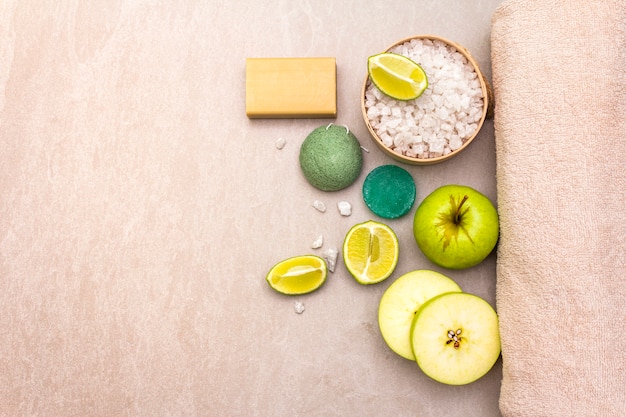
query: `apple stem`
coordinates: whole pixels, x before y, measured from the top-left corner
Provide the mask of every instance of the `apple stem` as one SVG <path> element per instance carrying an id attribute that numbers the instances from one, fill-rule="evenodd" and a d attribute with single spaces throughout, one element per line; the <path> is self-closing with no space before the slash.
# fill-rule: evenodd
<path id="1" fill-rule="evenodd" d="M 461 219 L 460 218 L 461 213 L 461 209 L 463 205 L 468 199 L 469 197 L 466 195 L 465 195 L 458 206 L 455 215 L 454 220 L 455 224 L 459 224 Z"/>

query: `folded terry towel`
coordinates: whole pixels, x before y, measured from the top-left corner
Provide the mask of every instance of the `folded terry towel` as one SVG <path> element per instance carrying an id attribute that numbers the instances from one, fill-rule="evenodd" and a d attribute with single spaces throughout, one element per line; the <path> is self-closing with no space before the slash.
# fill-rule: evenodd
<path id="1" fill-rule="evenodd" d="M 492 54 L 497 162 L 497 189 L 501 226 L 497 270 L 497 306 L 501 323 L 503 369 L 500 408 L 504 416 L 626 416 L 626 201 L 626 2 L 621 0 L 509 0 L 501 4 L 492 17 Z"/>

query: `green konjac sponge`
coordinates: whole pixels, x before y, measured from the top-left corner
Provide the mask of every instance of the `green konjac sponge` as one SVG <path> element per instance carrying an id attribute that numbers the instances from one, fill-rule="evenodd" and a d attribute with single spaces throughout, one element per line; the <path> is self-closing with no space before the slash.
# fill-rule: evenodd
<path id="1" fill-rule="evenodd" d="M 363 160 L 360 144 L 354 135 L 345 126 L 330 125 L 318 127 L 310 133 L 301 145 L 299 159 L 302 172 L 310 184 L 323 191 L 336 191 L 347 187 L 355 182 L 361 171 Z"/>

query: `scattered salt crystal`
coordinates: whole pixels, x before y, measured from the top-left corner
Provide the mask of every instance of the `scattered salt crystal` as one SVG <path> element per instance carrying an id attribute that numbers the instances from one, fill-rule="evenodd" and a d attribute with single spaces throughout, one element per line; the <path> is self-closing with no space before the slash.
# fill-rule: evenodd
<path id="1" fill-rule="evenodd" d="M 313 249 L 317 249 L 322 247 L 323 245 L 323 235 L 320 234 L 313 242 L 311 246 Z"/>
<path id="2" fill-rule="evenodd" d="M 312 206 L 317 210 L 322 213 L 326 211 L 326 206 L 323 202 L 319 200 L 314 200 Z"/>
<path id="3" fill-rule="evenodd" d="M 338 254 L 338 250 L 334 248 L 329 248 L 324 252 L 323 257 L 326 260 L 328 269 L 331 273 L 335 271 L 335 269 L 337 262 Z"/>
<path id="4" fill-rule="evenodd" d="M 294 311 L 298 314 L 302 314 L 305 310 L 305 308 L 304 304 L 300 301 L 295 301 L 294 307 Z"/>
<path id="5" fill-rule="evenodd" d="M 352 207 L 350 203 L 346 201 L 339 201 L 337 204 L 339 211 L 342 216 L 350 216 Z"/>
<path id="6" fill-rule="evenodd" d="M 286 143 L 286 141 L 285 139 L 281 137 L 282 138 L 278 138 L 275 143 L 276 148 L 280 150 L 283 149 Z"/>

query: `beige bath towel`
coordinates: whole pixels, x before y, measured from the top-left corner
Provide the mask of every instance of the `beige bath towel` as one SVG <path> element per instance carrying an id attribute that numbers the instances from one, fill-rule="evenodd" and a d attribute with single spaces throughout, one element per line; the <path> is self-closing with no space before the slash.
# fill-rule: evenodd
<path id="1" fill-rule="evenodd" d="M 622 0 L 514 0 L 504 2 L 494 13 L 492 23 L 492 51 L 493 81 L 496 100 L 495 126 L 497 153 L 498 204 L 501 217 L 501 237 L 498 250 L 497 306 L 501 321 L 503 372 L 500 405 L 503 416 L 626 416 L 626 136 L 626 2 Z"/>

